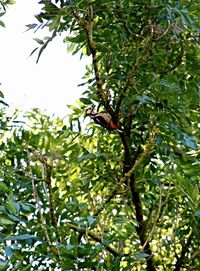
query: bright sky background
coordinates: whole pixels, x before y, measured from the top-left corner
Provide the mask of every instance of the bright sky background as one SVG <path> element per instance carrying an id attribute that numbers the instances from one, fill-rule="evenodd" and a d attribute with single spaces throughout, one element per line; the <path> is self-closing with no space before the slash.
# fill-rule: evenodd
<path id="1" fill-rule="evenodd" d="M 12 106 L 26 110 L 33 108 L 39 108 L 43 111 L 44 109 L 49 114 L 53 114 L 61 116 L 66 116 L 66 105 L 74 103 L 80 96 L 83 89 L 76 86 L 83 81 L 81 79 L 84 74 L 85 66 L 89 61 L 85 59 L 80 60 L 79 56 L 72 56 L 67 53 L 67 45 L 63 43 L 63 38 L 59 37 L 48 45 L 41 57 L 38 64 L 36 64 L 37 53 L 30 57 L 29 56 L 33 49 L 39 45 L 32 38 L 40 38 L 46 35 L 39 31 L 34 34 L 32 30 L 25 32 L 26 28 L 25 25 L 36 22 L 34 15 L 38 14 L 42 5 L 38 5 L 36 0 L 16 0 L 15 4 L 11 5 L 6 15 L 1 18 L 6 25 L 6 28 L 0 27 L 0 84 L 1 82 L 0 90 L 4 93 L 6 102 Z"/>

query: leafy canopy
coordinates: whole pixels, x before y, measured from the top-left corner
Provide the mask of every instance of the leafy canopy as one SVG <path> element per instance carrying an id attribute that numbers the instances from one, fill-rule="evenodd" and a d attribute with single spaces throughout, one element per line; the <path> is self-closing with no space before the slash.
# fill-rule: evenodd
<path id="1" fill-rule="evenodd" d="M 199 112 L 200 82 L 200 57 L 199 42 L 200 8 L 197 1 L 160 1 L 96 0 L 46 1 L 42 0 L 41 12 L 37 17 L 38 23 L 27 25 L 28 29 L 40 29 L 47 27 L 51 35 L 43 40 L 35 39 L 39 46 L 32 52 L 38 52 L 38 61 L 49 42 L 62 33 L 69 52 L 73 54 L 81 53 L 81 57 L 89 56 L 92 64 L 87 66 L 83 85 L 88 86 L 76 106 L 70 106 L 72 112 L 68 117 L 67 121 L 43 115 L 36 109 L 26 114 L 25 125 L 19 125 L 17 115 L 9 118 L 3 108 L 1 112 L 1 160 L 0 203 L 1 255 L 0 270 L 7 270 L 157 270 L 198 270 L 200 266 L 199 254 L 200 220 L 199 176 L 200 166 L 199 162 L 200 116 Z M 115 123 L 120 123 L 123 132 L 109 131 L 84 118 L 85 109 L 95 104 L 98 111 L 108 112 Z"/>

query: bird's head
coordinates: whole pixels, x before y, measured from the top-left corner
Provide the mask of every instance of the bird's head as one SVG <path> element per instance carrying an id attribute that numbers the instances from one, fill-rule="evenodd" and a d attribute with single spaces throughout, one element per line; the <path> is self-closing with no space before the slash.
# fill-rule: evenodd
<path id="1" fill-rule="evenodd" d="M 90 107 L 86 109 L 85 116 L 90 116 L 94 114 L 95 113 L 94 110 L 94 106 L 92 107 Z"/>

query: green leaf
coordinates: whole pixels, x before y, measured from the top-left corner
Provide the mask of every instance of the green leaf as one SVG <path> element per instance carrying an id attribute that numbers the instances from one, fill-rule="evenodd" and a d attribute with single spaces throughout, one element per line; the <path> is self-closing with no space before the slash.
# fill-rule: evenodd
<path id="1" fill-rule="evenodd" d="M 17 212 L 14 201 L 10 200 L 5 204 L 5 206 L 12 214 L 16 214 Z"/>
<path id="2" fill-rule="evenodd" d="M 58 28 L 58 25 L 59 27 L 61 17 L 59 16 L 58 16 L 54 18 L 52 22 L 51 24 L 50 22 L 49 29 L 51 31 Z"/>
<path id="3" fill-rule="evenodd" d="M 29 263 L 25 268 L 24 267 L 22 271 L 26 271 L 31 270 L 31 268 L 33 264 L 34 263 Z"/>
<path id="4" fill-rule="evenodd" d="M 28 31 L 37 27 L 39 25 L 34 23 L 32 24 L 24 25 L 29 29 L 25 30 Z"/>
<path id="5" fill-rule="evenodd" d="M 16 223 L 6 217 L 2 215 L 0 215 L 0 225 L 11 225 Z"/>
<path id="6" fill-rule="evenodd" d="M 92 226 L 95 222 L 95 221 L 94 217 L 90 216 L 87 216 L 87 220 L 89 224 L 89 226 Z"/>
<path id="7" fill-rule="evenodd" d="M 73 52 L 76 45 L 74 43 L 70 43 L 67 47 L 67 51 L 68 53 L 72 53 Z"/>
<path id="8" fill-rule="evenodd" d="M 29 213 L 34 211 L 35 207 L 34 205 L 27 203 L 23 203 L 22 205 L 21 203 L 21 207 L 23 211 Z"/>
<path id="9" fill-rule="evenodd" d="M 138 259 L 146 258 L 150 256 L 149 254 L 145 253 L 137 253 L 136 255 L 135 253 L 135 258 Z"/>
<path id="10" fill-rule="evenodd" d="M 147 95 L 143 94 L 145 95 L 143 95 L 139 97 L 138 98 L 139 102 L 142 104 L 150 102 L 155 102 L 155 100 L 151 97 Z"/>
<path id="11" fill-rule="evenodd" d="M 84 40 L 85 42 L 85 37 L 82 35 L 78 35 L 74 37 L 70 36 L 66 37 L 64 40 L 64 42 L 79 43 L 83 42 Z"/>
<path id="12" fill-rule="evenodd" d="M 67 250 L 71 250 L 74 249 L 74 245 L 68 244 L 67 243 L 66 248 Z"/>
<path id="13" fill-rule="evenodd" d="M 44 8 L 43 9 L 48 12 L 53 13 L 55 13 L 59 10 L 57 6 L 52 3 L 48 1 L 41 1 L 40 3 L 44 4 Z"/>
<path id="14" fill-rule="evenodd" d="M 16 222 L 20 222 L 20 219 L 17 217 L 11 214 L 8 214 L 8 217 L 11 219 Z"/>
<path id="15" fill-rule="evenodd" d="M 4 27 L 5 29 L 5 24 L 1 19 L 0 21 L 0 26 Z"/>
<path id="16" fill-rule="evenodd" d="M 44 43 L 44 41 L 38 38 L 33 38 L 33 40 L 35 40 L 38 44 L 43 45 Z"/>
<path id="17" fill-rule="evenodd" d="M 38 238 L 32 235 L 28 234 L 21 234 L 23 235 L 9 236 L 4 239 L 7 240 L 14 240 L 12 241 L 21 240 L 34 239 L 38 239 Z"/>
<path id="18" fill-rule="evenodd" d="M 0 183 L 0 193 L 3 192 L 8 192 L 9 190 L 9 189 L 1 180 Z"/>
<path id="19" fill-rule="evenodd" d="M 80 98 L 80 100 L 83 104 L 87 105 L 91 105 L 92 103 L 90 99 L 86 98 Z"/>
<path id="20" fill-rule="evenodd" d="M 0 97 L 3 98 L 4 98 L 4 95 L 2 91 L 0 91 Z"/>
<path id="21" fill-rule="evenodd" d="M 9 257 L 11 257 L 13 255 L 13 251 L 11 247 L 6 247 L 5 250 L 6 255 Z"/>
<path id="22" fill-rule="evenodd" d="M 68 269 L 72 270 L 75 270 L 75 267 L 74 260 L 69 260 L 71 259 L 64 258 L 62 261 L 62 268 L 65 269 L 70 270 Z"/>
<path id="23" fill-rule="evenodd" d="M 4 16 L 5 14 L 5 12 L 0 12 L 0 17 Z"/>
<path id="24" fill-rule="evenodd" d="M 198 210 L 195 212 L 195 216 L 199 219 L 200 219 L 200 210 Z"/>
<path id="25" fill-rule="evenodd" d="M 0 261 L 0 270 L 3 271 L 9 270 L 7 269 L 8 265 L 6 262 Z"/>

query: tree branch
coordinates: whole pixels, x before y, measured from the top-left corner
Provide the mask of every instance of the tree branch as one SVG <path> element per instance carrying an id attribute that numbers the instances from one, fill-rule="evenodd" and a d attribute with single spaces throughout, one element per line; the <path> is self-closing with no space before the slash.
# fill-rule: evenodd
<path id="1" fill-rule="evenodd" d="M 177 259 L 175 266 L 174 271 L 180 271 L 184 265 L 184 260 L 185 262 L 186 255 L 189 251 L 189 248 L 191 244 L 193 236 L 192 231 L 191 232 L 185 244 L 183 245 L 182 246 L 182 250 L 179 258 L 178 256 Z"/>
<path id="2" fill-rule="evenodd" d="M 147 270 L 150 271 L 156 271 L 155 267 L 149 242 L 147 239 L 146 234 L 147 236 L 146 229 L 146 225 L 144 219 L 143 211 L 143 207 L 141 199 L 134 176 L 134 172 L 135 170 L 146 158 L 151 153 L 152 147 L 154 143 L 154 139 L 157 132 L 157 128 L 153 128 L 149 137 L 148 143 L 146 144 L 145 149 L 139 156 L 134 163 L 133 167 L 126 173 L 125 172 L 124 178 L 127 178 L 129 181 L 129 185 L 131 190 L 132 196 L 132 200 L 134 207 L 135 205 L 136 219 L 138 223 L 136 227 L 136 231 L 140 240 L 142 247 L 145 243 L 145 252 L 151 256 L 147 259 Z"/>
<path id="3" fill-rule="evenodd" d="M 135 75 L 136 71 L 139 67 L 144 57 L 146 52 L 147 52 L 149 48 L 151 43 L 152 43 L 152 36 L 150 36 L 147 41 L 144 47 L 143 52 L 140 52 L 140 53 L 138 56 L 136 52 L 136 59 L 135 63 L 132 68 L 127 75 L 127 77 L 124 85 L 121 89 L 120 92 L 116 106 L 115 113 L 115 115 L 118 115 L 120 111 L 120 107 L 124 96 L 127 90 L 136 82 Z"/>
<path id="4" fill-rule="evenodd" d="M 156 271 L 155 265 L 154 264 L 152 252 L 150 246 L 149 241 L 145 242 L 147 239 L 146 234 L 147 236 L 146 231 L 143 213 L 143 208 L 142 203 L 139 192 L 137 188 L 136 182 L 135 181 L 134 176 L 133 174 L 130 178 L 130 185 L 132 196 L 132 200 L 135 207 L 136 217 L 137 223 L 138 221 L 138 226 L 136 226 L 136 231 L 140 240 L 140 242 L 142 246 L 145 244 L 145 250 L 144 250 L 149 256 L 146 261 L 147 263 L 147 271 Z"/>
<path id="5" fill-rule="evenodd" d="M 96 83 L 97 85 L 97 93 L 101 102 L 105 108 L 106 111 L 113 117 L 115 116 L 114 111 L 110 105 L 109 102 L 108 98 L 105 93 L 103 87 L 103 83 L 100 76 L 99 65 L 98 58 L 97 54 L 98 54 L 97 46 L 93 40 L 93 8 L 91 3 L 89 1 L 88 16 L 88 21 L 84 21 L 80 16 L 77 10 L 75 9 L 72 10 L 73 14 L 79 25 L 84 31 L 86 35 L 87 39 L 87 43 L 89 47 L 92 57 L 92 62 L 94 70 Z"/>
<path id="6" fill-rule="evenodd" d="M 155 135 L 158 129 L 154 128 L 145 147 L 144 151 L 141 153 L 134 163 L 134 164 L 129 170 L 129 171 L 124 174 L 124 175 L 115 186 L 108 197 L 105 201 L 98 209 L 94 214 L 94 216 L 98 216 L 102 210 L 103 210 L 105 205 L 111 201 L 118 192 L 119 191 L 119 187 L 128 180 L 132 176 L 134 172 L 141 164 L 151 152 L 154 141 Z"/>
<path id="7" fill-rule="evenodd" d="M 164 208 L 167 202 L 169 197 L 169 192 L 164 202 L 162 202 L 162 189 L 164 185 L 162 185 L 162 187 L 160 189 L 160 194 L 158 203 L 158 207 L 157 216 L 155 221 L 152 227 L 150 234 L 149 233 L 148 237 L 142 247 L 142 250 L 144 250 L 148 241 L 150 240 L 154 233 L 156 229 L 156 225 L 157 225 L 162 215 L 163 211 Z M 146 227 L 149 220 L 146 222 L 145 223 L 145 229 Z M 171 185 L 171 183 L 169 188 L 170 190 Z"/>
<path id="8" fill-rule="evenodd" d="M 27 154 L 28 160 L 27 165 L 29 169 L 29 173 L 31 180 L 32 183 L 33 197 L 36 202 L 39 214 L 40 222 L 41 222 L 41 226 L 44 231 L 45 237 L 48 243 L 49 247 L 53 246 L 52 245 L 47 228 L 46 227 L 46 222 L 45 218 L 42 213 L 42 209 L 40 205 L 40 200 L 37 192 L 37 188 L 36 188 L 33 174 L 30 163 L 31 159 L 30 157 L 30 153 L 27 147 Z"/>
<path id="9" fill-rule="evenodd" d="M 29 170 L 32 183 L 33 195 L 33 196 L 37 204 L 38 209 L 39 213 L 40 220 L 41 222 L 41 226 L 44 231 L 45 237 L 51 251 L 55 256 L 55 257 L 60 258 L 60 256 L 59 249 L 52 244 L 52 241 L 48 232 L 46 225 L 46 220 L 44 216 L 43 215 L 42 209 L 40 204 L 40 200 L 37 192 L 37 188 L 36 188 L 34 179 L 33 174 L 30 163 L 31 159 L 30 153 L 27 147 L 28 165 L 27 163 Z M 44 163 L 44 160 L 40 153 L 35 151 L 33 155 L 34 160 L 36 159 L 40 161 L 41 162 L 43 161 Z M 56 236 L 58 239 L 57 224 L 56 226 Z M 49 208 L 52 209 L 50 212 L 54 211 L 53 205 Z M 51 199 L 52 201 L 54 200 L 52 199 Z M 52 195 L 52 190 L 51 193 Z"/>
<path id="10" fill-rule="evenodd" d="M 52 189 L 51 174 L 52 176 L 52 168 L 51 161 L 48 161 L 47 156 L 43 154 L 39 151 L 35 151 L 33 155 L 35 160 L 41 161 L 40 162 L 42 166 L 42 174 L 43 180 L 46 184 L 48 188 L 49 197 L 50 215 L 51 222 L 53 227 L 54 227 L 56 235 L 56 238 L 59 239 L 59 237 L 57 225 L 57 219 L 55 211 L 54 197 Z"/>
<path id="11" fill-rule="evenodd" d="M 86 229 L 77 227 L 77 226 L 70 223 L 67 223 L 67 226 L 71 229 L 75 231 L 84 235 L 86 235 L 90 237 L 95 241 L 104 245 L 105 249 L 112 254 L 113 254 L 114 257 L 121 257 L 126 255 L 124 254 L 122 254 L 110 246 L 106 244 L 104 244 L 102 238 L 101 238 L 93 233 L 92 231 L 87 229 L 86 231 Z"/>

